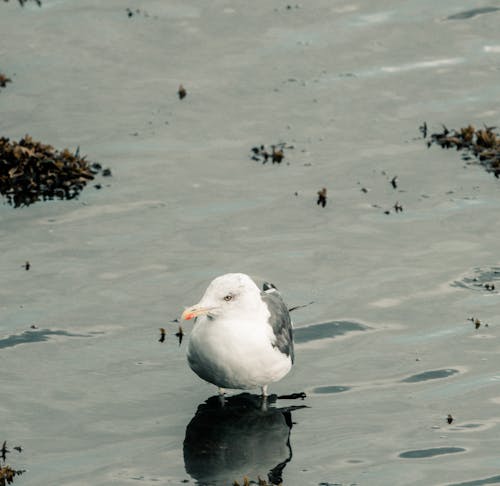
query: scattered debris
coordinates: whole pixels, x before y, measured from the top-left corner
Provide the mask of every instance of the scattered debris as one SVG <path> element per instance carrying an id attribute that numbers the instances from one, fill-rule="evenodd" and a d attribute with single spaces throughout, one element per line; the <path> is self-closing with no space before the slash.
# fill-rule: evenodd
<path id="1" fill-rule="evenodd" d="M 166 333 L 164 328 L 160 328 L 160 333 L 161 333 L 160 337 L 159 342 L 162 343 L 165 341 Z"/>
<path id="2" fill-rule="evenodd" d="M 4 486 L 9 484 L 13 484 L 14 478 L 16 476 L 22 475 L 25 471 L 26 470 L 16 470 L 12 469 L 9 465 L 3 465 L 5 466 L 0 466 L 0 486 Z"/>
<path id="3" fill-rule="evenodd" d="M 134 10 L 130 8 L 126 8 L 127 16 L 130 18 L 134 16 L 135 15 L 141 15 L 141 13 L 143 17 L 150 17 L 149 13 L 145 10 L 138 9 L 138 8 Z M 159 17 L 155 16 L 153 17 L 156 19 Z"/>
<path id="4" fill-rule="evenodd" d="M 495 292 L 496 288 L 493 282 L 500 283 L 500 267 L 493 267 L 489 268 L 475 268 L 473 275 L 467 276 L 460 281 L 454 281 L 451 285 L 455 287 L 465 288 L 470 290 L 481 291 Z"/>
<path id="5" fill-rule="evenodd" d="M 448 414 L 447 419 L 448 424 L 451 424 L 452 423 L 454 419 L 451 414 Z"/>
<path id="6" fill-rule="evenodd" d="M 426 138 L 428 132 L 427 123 L 424 121 L 422 125 L 419 128 L 419 130 L 422 134 L 423 138 Z"/>
<path id="7" fill-rule="evenodd" d="M 178 336 L 179 346 L 180 346 L 182 342 L 184 334 L 183 330 L 181 326 L 179 326 L 178 331 L 175 335 L 177 338 Z"/>
<path id="8" fill-rule="evenodd" d="M 404 211 L 403 210 L 403 209 L 402 205 L 398 202 L 396 202 L 393 207 L 396 213 Z"/>
<path id="9" fill-rule="evenodd" d="M 6 441 L 4 441 L 1 449 L 0 450 L 0 456 L 3 462 L 5 462 L 7 454 L 11 452 L 7 449 L 7 446 Z"/>
<path id="10" fill-rule="evenodd" d="M 284 157 L 284 153 L 282 149 L 277 149 L 277 151 L 275 146 L 272 146 L 273 151 L 272 154 L 272 163 L 281 163 Z"/>
<path id="11" fill-rule="evenodd" d="M 79 147 L 74 154 L 65 148 L 62 152 L 55 150 L 52 146 L 33 140 L 28 134 L 18 142 L 10 140 L 4 137 L 0 137 L 0 193 L 7 198 L 8 203 L 16 207 L 27 206 L 42 199 L 75 199 L 85 186 L 101 169 L 101 165 L 96 163 L 89 165 L 85 158 L 79 155 Z M 111 169 L 103 169 L 103 175 L 111 176 Z"/>
<path id="12" fill-rule="evenodd" d="M 280 164 L 285 157 L 284 149 L 292 149 L 295 147 L 291 145 L 287 146 L 285 142 L 274 145 L 270 145 L 270 150 L 266 149 L 265 145 L 255 146 L 250 149 L 252 153 L 251 158 L 252 160 L 261 162 L 264 164 L 271 158 L 273 164 L 275 163 Z"/>
<path id="13" fill-rule="evenodd" d="M 481 326 L 481 322 L 478 318 L 472 317 L 467 319 L 472 322 L 474 324 L 475 328 L 476 329 L 477 329 Z"/>
<path id="14" fill-rule="evenodd" d="M 0 73 L 0 87 L 6 87 L 7 83 L 12 82 L 10 78 L 6 77 L 4 74 Z"/>
<path id="15" fill-rule="evenodd" d="M 473 126 L 469 125 L 458 130 L 450 130 L 443 124 L 443 131 L 431 134 L 430 139 L 426 144 L 429 148 L 433 143 L 447 149 L 453 148 L 464 151 L 463 160 L 467 161 L 471 160 L 471 153 L 483 165 L 488 172 L 492 172 L 498 179 L 500 176 L 500 136 L 494 132 L 496 127 L 486 125 L 481 129 L 477 129 Z"/>
<path id="16" fill-rule="evenodd" d="M 186 89 L 184 88 L 182 84 L 180 84 L 178 90 L 178 95 L 180 100 L 184 99 L 186 97 L 187 93 Z"/>
<path id="17" fill-rule="evenodd" d="M 7 447 L 7 443 L 5 440 L 0 451 L 0 457 L 3 464 L 0 463 L 0 486 L 5 486 L 13 483 L 15 476 L 19 476 L 23 474 L 26 470 L 15 470 L 5 463 L 7 455 L 10 451 Z M 17 446 L 13 448 L 19 452 L 22 452 L 22 446 Z"/>
<path id="18" fill-rule="evenodd" d="M 327 198 L 327 190 L 326 188 L 322 188 L 321 190 L 317 192 L 318 196 L 317 205 L 322 205 L 322 207 L 325 207 L 326 206 Z"/>

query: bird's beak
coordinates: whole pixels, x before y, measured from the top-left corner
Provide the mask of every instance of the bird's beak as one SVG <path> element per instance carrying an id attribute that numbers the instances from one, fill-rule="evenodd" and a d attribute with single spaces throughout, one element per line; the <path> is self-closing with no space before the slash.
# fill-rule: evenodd
<path id="1" fill-rule="evenodd" d="M 201 315 L 205 315 L 209 313 L 212 309 L 211 307 L 203 307 L 195 305 L 195 306 L 190 307 L 185 309 L 181 317 L 184 320 L 190 320 Z"/>

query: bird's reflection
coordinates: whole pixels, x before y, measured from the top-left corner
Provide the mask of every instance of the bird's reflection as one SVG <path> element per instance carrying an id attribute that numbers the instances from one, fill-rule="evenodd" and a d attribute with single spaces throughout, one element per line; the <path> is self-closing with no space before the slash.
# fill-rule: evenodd
<path id="1" fill-rule="evenodd" d="M 222 405 L 219 395 L 212 397 L 198 406 L 197 412 L 186 428 L 186 434 L 184 442 L 184 460 L 187 473 L 202 485 L 232 484 L 235 479 L 245 476 L 255 479 L 259 476 L 273 484 L 281 484 L 283 470 L 292 457 L 292 451 L 290 443 L 290 433 L 292 426 L 291 411 L 305 406 L 278 408 L 272 404 L 277 400 L 275 395 L 269 396 L 264 404 L 260 396 L 244 393 L 227 398 Z"/>

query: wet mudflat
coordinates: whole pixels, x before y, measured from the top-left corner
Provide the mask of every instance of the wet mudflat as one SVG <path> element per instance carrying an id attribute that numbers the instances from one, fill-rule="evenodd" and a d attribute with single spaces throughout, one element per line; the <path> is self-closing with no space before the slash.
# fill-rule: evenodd
<path id="1" fill-rule="evenodd" d="M 471 8 L 469 1 L 345 3 L 317 0 L 298 5 L 277 2 L 223 3 L 145 1 L 136 5 L 119 2 L 44 0 L 39 7 L 36 2 L 0 2 L 1 71 L 11 80 L 0 92 L 0 136 L 19 141 L 28 133 L 37 141 L 85 154 L 113 170 L 112 184 L 101 192 L 86 186 L 73 200 L 43 200 L 24 208 L 0 204 L 0 287 L 1 440 L 22 445 L 23 453 L 12 457 L 12 467 L 24 471 L 13 483 L 23 485 L 231 484 L 245 477 L 288 485 L 478 485 L 498 483 L 500 394 L 498 390 L 500 183 L 493 173 L 462 159 L 460 152 L 426 147 L 418 128 L 426 120 L 430 135 L 445 127 L 492 127 L 500 124 L 498 8 L 488 2 Z M 296 326 L 296 363 L 290 375 L 269 390 L 279 396 L 305 391 L 306 399 L 275 399 L 263 409 L 255 396 L 239 396 L 225 409 L 217 408 L 214 387 L 200 381 L 188 368 L 184 353 L 192 324 L 176 322 L 186 305 L 196 300 L 215 276 L 231 271 L 260 275 L 278 286 L 290 307 L 315 302 L 291 313 Z M 206 439 L 225 447 L 227 456 L 215 454 Z M 316 204 L 323 187 L 328 204 Z M 281 149 L 284 158 L 271 162 Z"/>

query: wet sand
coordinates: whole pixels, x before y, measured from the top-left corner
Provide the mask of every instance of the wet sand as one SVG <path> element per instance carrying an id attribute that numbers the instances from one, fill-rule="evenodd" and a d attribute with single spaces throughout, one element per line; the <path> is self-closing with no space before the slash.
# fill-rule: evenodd
<path id="1" fill-rule="evenodd" d="M 1 204 L 0 358 L 2 367 L 1 440 L 23 445 L 23 454 L 9 456 L 13 466 L 27 471 L 14 483 L 74 485 L 194 484 L 201 464 L 185 460 L 185 439 L 199 407 L 216 391 L 191 373 L 175 334 L 183 307 L 197 300 L 213 276 L 232 271 L 264 276 L 278 287 L 290 306 L 315 303 L 292 312 L 297 330 L 296 363 L 290 375 L 270 389 L 275 395 L 306 391 L 306 400 L 278 400 L 271 408 L 269 435 L 248 427 L 242 445 L 276 438 L 275 455 L 249 456 L 221 477 L 218 472 L 202 481 L 225 485 L 247 474 L 264 477 L 285 460 L 281 471 L 285 485 L 478 485 L 500 482 L 498 458 L 500 413 L 499 370 L 499 180 L 478 165 L 465 165 L 457 152 L 426 147 L 418 128 L 426 120 L 430 132 L 449 127 L 498 125 L 500 57 L 499 12 L 487 2 L 471 10 L 470 2 L 336 2 L 316 0 L 287 8 L 287 2 L 247 2 L 149 1 L 126 5 L 120 2 L 44 0 L 42 6 L 12 2 L 0 4 L 0 71 L 13 81 L 0 91 L 0 135 L 18 140 L 26 134 L 60 149 L 77 150 L 114 171 L 108 187 L 84 189 L 77 200 L 41 202 L 20 210 Z M 250 159 L 251 147 L 283 143 L 293 146 L 278 165 Z M 327 206 L 316 205 L 320 189 L 327 188 Z M 158 343 L 160 326 L 166 329 L 165 343 Z M 224 430 L 238 443 L 231 423 Z M 178 99 L 179 84 L 186 89 L 186 98 Z M 191 324 L 182 324 L 188 338 Z M 471 316 L 482 322 L 477 330 Z"/>

